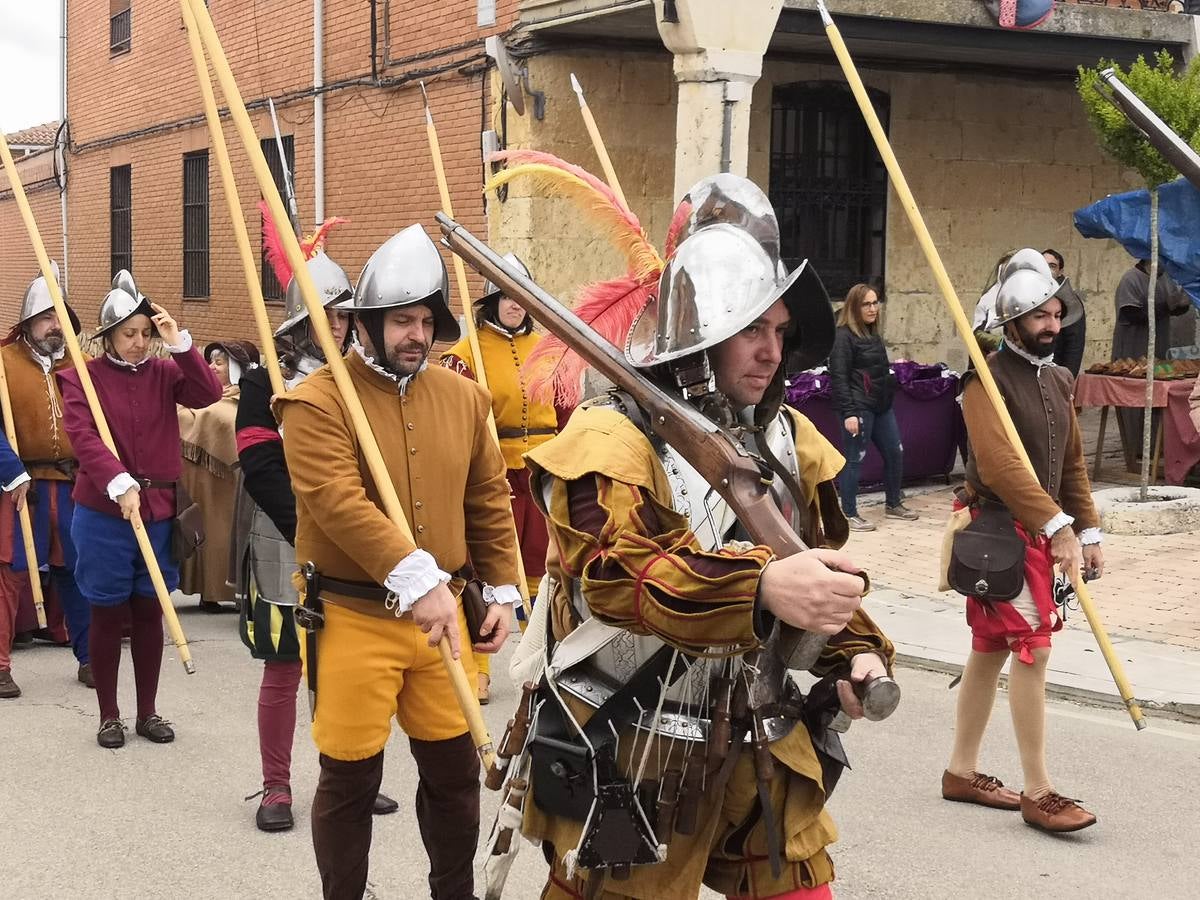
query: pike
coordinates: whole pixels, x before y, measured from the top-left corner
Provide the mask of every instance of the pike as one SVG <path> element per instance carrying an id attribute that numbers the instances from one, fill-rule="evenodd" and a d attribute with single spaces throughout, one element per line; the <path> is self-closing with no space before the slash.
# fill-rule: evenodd
<path id="1" fill-rule="evenodd" d="M 511 266 L 464 227 L 441 212 L 435 216 L 442 231 L 444 244 L 526 309 L 537 320 L 604 377 L 628 394 L 644 414 L 649 428 L 685 458 L 725 500 L 756 543 L 768 546 L 781 558 L 808 550 L 773 500 L 769 490 L 770 471 L 711 419 L 646 379 L 615 346 L 602 339 L 569 308 Z M 815 664 L 828 638 L 781 624 L 780 652 L 790 668 L 809 669 Z M 899 701 L 897 686 L 890 678 L 880 678 L 865 687 L 862 699 L 872 718 L 885 718 Z M 860 572 L 865 589 L 869 588 L 869 578 Z"/>
<path id="2" fill-rule="evenodd" d="M 180 0 L 181 4 L 189 6 L 230 110 L 231 116 L 248 155 L 257 181 L 279 231 L 291 267 L 310 316 L 310 324 L 314 329 L 340 396 L 346 405 L 360 449 L 386 515 L 409 543 L 416 544 L 395 487 L 345 363 L 335 342 L 297 237 L 290 230 L 278 226 L 287 220 L 287 214 L 262 150 L 255 130 L 204 0 Z M 454 657 L 448 639 L 444 636 L 437 647 L 484 769 L 492 768 L 494 748 L 480 709 L 475 690 L 468 681 L 461 660 Z"/>
<path id="3" fill-rule="evenodd" d="M 570 75 L 571 86 L 577 97 L 583 119 L 587 130 L 602 167 L 607 183 L 619 200 L 622 206 L 628 207 L 625 196 L 622 190 L 606 147 L 601 136 L 596 122 L 584 95 L 582 87 L 573 71 Z"/>
<path id="4" fill-rule="evenodd" d="M 101 440 L 114 456 L 118 456 L 115 442 L 96 392 L 65 303 L 55 270 L 49 259 L 35 219 L 8 144 L 0 129 L 0 154 L 11 188 L 61 325 L 67 348 Z M 165 584 L 161 569 L 139 511 L 134 510 L 128 519 L 162 610 L 166 626 L 187 674 L 195 674 L 195 669 L 183 630 Z"/>
<path id="5" fill-rule="evenodd" d="M 289 221 L 297 238 L 301 237 L 302 229 L 299 214 L 293 175 L 288 165 L 280 131 L 274 103 L 272 99 L 268 98 L 268 103 L 280 165 L 284 176 L 284 183 Z"/>
<path id="6" fill-rule="evenodd" d="M 1122 113 L 1145 137 L 1148 142 L 1179 172 L 1195 187 L 1200 191 L 1200 156 L 1132 91 L 1119 78 L 1113 68 L 1108 68 L 1099 73 L 1109 92 L 1097 85 L 1099 92 Z"/>
<path id="7" fill-rule="evenodd" d="M 817 0 L 817 7 L 832 47 L 884 163 L 891 182 L 931 268 L 948 310 L 974 364 L 980 381 L 1009 442 L 1027 469 L 1032 473 L 1033 466 L 973 332 L 959 299 L 906 180 L 839 30 L 830 15 L 823 0 Z M 1078 599 L 1128 712 L 1138 731 L 1146 727 L 1142 712 L 1134 697 L 1120 660 L 1113 648 L 1085 582 L 1075 573 L 1073 579 Z"/>
<path id="8" fill-rule="evenodd" d="M 39 628 L 45 628 L 47 623 L 44 605 L 44 598 L 36 552 L 35 538 L 29 510 L 28 493 L 18 512 L 18 517 L 23 538 L 27 569 Z M 0 406 L 2 410 L 4 431 L 13 454 L 20 457 L 11 400 L 3 358 L 0 355 Z"/>

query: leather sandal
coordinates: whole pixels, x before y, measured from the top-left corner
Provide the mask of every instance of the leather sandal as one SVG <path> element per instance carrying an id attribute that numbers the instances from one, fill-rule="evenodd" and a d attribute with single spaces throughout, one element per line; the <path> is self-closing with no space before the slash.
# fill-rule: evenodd
<path id="1" fill-rule="evenodd" d="M 97 734 L 97 743 L 102 747 L 108 749 L 117 749 L 123 747 L 125 743 L 125 727 L 119 719 L 109 719 L 102 722 Z"/>
<path id="2" fill-rule="evenodd" d="M 173 742 L 175 738 L 175 734 L 169 723 L 158 715 L 154 714 L 143 719 L 138 719 L 135 728 L 137 734 L 155 743 L 163 744 Z"/>
<path id="3" fill-rule="evenodd" d="M 261 795 L 262 799 L 256 813 L 256 826 L 262 832 L 276 832 L 289 830 L 294 827 L 290 787 L 283 785 L 266 786 L 260 793 L 246 799 Z"/>

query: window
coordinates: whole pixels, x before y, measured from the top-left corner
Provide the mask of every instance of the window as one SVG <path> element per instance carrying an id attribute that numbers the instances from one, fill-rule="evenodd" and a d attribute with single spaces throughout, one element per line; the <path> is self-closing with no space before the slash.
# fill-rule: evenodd
<path id="1" fill-rule="evenodd" d="M 808 258 L 834 300 L 842 298 L 850 286 L 863 280 L 882 284 L 884 265 L 887 183 L 886 172 L 850 90 L 840 83 L 813 82 L 777 86 L 773 93 L 769 195 L 780 223 L 783 258 L 790 269 Z M 886 129 L 890 104 L 885 94 L 871 90 L 872 101 Z"/>
<path id="2" fill-rule="evenodd" d="M 131 48 L 131 0 L 110 0 L 110 56 L 115 56 L 129 52 Z"/>
<path id="3" fill-rule="evenodd" d="M 275 184 L 286 205 L 284 169 L 285 164 L 289 172 L 294 171 L 294 140 L 292 135 L 282 136 L 285 159 L 281 161 L 278 150 L 278 146 L 274 138 L 262 139 L 261 145 Z M 272 267 L 266 257 L 265 241 L 264 244 L 261 265 L 262 290 L 265 300 L 283 300 L 286 285 L 280 285 Z"/>
<path id="4" fill-rule="evenodd" d="M 204 298 L 210 295 L 209 280 L 209 154 L 207 150 L 184 154 L 183 161 L 183 298 Z"/>
<path id="5" fill-rule="evenodd" d="M 132 270 L 132 213 L 131 190 L 131 165 L 110 168 L 110 275 L 114 275 L 121 269 Z"/>

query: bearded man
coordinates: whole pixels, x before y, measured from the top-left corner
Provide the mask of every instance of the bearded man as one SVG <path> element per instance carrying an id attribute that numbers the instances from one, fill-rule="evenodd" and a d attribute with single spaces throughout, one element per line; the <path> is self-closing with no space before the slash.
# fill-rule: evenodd
<path id="1" fill-rule="evenodd" d="M 74 580 L 75 548 L 70 532 L 74 508 L 71 492 L 78 464 L 63 425 L 62 398 L 54 373 L 72 364 L 66 356 L 64 333 L 44 278 L 39 274 L 27 288 L 18 320 L 1 348 L 20 455 L 19 461 L 5 441 L 3 498 L 0 502 L 0 698 L 16 698 L 22 693 L 10 674 L 10 653 L 21 600 L 31 595 L 30 577 L 42 578 L 41 571 L 31 573 L 17 513 L 24 504 L 29 506 L 38 566 L 49 574 L 50 598 L 56 598 L 65 617 L 68 635 L 78 666 L 77 679 L 88 687 L 94 687 L 88 652 L 90 609 Z M 72 327 L 78 332 L 79 320 L 68 306 Z M 57 279 L 57 265 L 51 264 Z"/>
<path id="2" fill-rule="evenodd" d="M 360 898 L 366 889 L 372 813 L 393 716 L 407 735 L 418 768 L 417 817 L 430 865 L 429 885 L 434 900 L 470 900 L 473 896 L 472 862 L 479 831 L 479 759 L 437 647 L 445 635 L 456 658 L 469 642 L 459 595 L 465 583 L 459 573 L 470 561 L 490 603 L 475 650 L 494 653 L 506 639 L 513 601 L 519 600 L 513 525 L 504 460 L 486 425 L 491 399 L 476 383 L 426 362 L 434 340 L 457 341 L 460 330 L 447 304 L 448 278 L 440 254 L 420 225 L 412 225 L 375 251 L 360 275 L 352 307 L 362 340 L 347 353 L 346 366 L 381 450 L 415 543 L 404 536 L 381 508 L 380 493 L 364 463 L 350 416 L 328 368 L 320 369 L 276 403 L 296 505 L 295 557 L 308 572 L 297 620 L 309 630 L 305 645 L 310 688 L 317 690 L 313 735 L 320 753 L 321 774 L 312 809 L 313 840 L 326 898 Z M 461 655 L 470 677 L 475 674 L 469 653 Z"/>
<path id="3" fill-rule="evenodd" d="M 1009 441 L 979 379 L 968 372 L 962 397 L 969 444 L 964 500 L 976 517 L 988 507 L 1002 507 L 1011 513 L 1017 533 L 1025 542 L 1023 591 L 1010 602 L 967 597 L 967 620 L 972 632 L 972 645 L 959 690 L 953 752 L 941 784 L 944 799 L 1020 812 L 1026 825 L 1050 832 L 1072 832 L 1094 824 L 1097 817 L 1054 789 L 1045 760 L 1045 684 L 1052 634 L 1063 626 L 1055 602 L 1055 566 L 1072 581 L 1085 566 L 1088 578 L 1100 577 L 1104 568 L 1099 520 L 1093 503 L 1073 401 L 1073 373 L 1055 364 L 1052 351 L 1059 333 L 1082 317 L 1082 305 L 1073 292 L 1063 293 L 1041 253 L 1028 248 L 1017 251 L 1001 270 L 993 328 L 1004 328 L 1001 348 L 988 357 L 988 365 L 1034 468 L 1031 474 Z M 995 698 L 999 674 L 1011 655 L 1009 705 L 1025 778 L 1020 795 L 978 769 L 978 756 Z"/>

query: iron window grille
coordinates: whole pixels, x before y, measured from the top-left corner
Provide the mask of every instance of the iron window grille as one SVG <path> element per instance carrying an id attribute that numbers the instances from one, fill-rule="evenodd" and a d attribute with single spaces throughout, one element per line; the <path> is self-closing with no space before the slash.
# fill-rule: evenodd
<path id="1" fill-rule="evenodd" d="M 115 275 L 121 269 L 132 271 L 133 242 L 132 233 L 131 165 L 125 165 L 110 168 L 110 277 Z"/>
<path id="2" fill-rule="evenodd" d="M 773 93 L 769 194 L 780 224 L 783 259 L 790 269 L 808 259 L 834 300 L 842 298 L 851 286 L 861 281 L 881 284 L 884 276 L 887 181 L 886 171 L 848 87 L 834 82 L 807 82 L 777 86 Z M 890 103 L 885 93 L 869 91 L 877 112 L 886 130 Z"/>
<path id="3" fill-rule="evenodd" d="M 110 57 L 129 52 L 131 48 L 131 0 L 110 0 Z"/>
<path id="4" fill-rule="evenodd" d="M 273 137 L 261 140 L 260 144 L 276 187 L 282 198 L 285 190 L 284 167 L 279 155 L 277 143 Z M 265 242 L 264 240 L 261 259 L 261 281 L 264 298 L 268 300 L 280 301 L 284 299 L 286 285 L 281 285 L 275 275 L 274 269 L 267 259 Z M 295 158 L 293 135 L 283 135 L 282 142 L 288 171 L 294 172 Z M 263 223 L 263 235 L 266 227 L 264 216 Z"/>
<path id="5" fill-rule="evenodd" d="M 210 239 L 209 216 L 209 154 L 208 149 L 183 155 L 183 298 L 205 298 L 210 296 Z"/>

